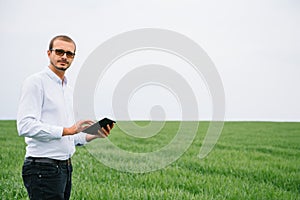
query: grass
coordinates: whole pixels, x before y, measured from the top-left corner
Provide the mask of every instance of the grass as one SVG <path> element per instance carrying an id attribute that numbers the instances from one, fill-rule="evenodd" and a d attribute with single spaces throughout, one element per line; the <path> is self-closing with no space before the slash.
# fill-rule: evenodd
<path id="1" fill-rule="evenodd" d="M 200 127 L 197 135 L 189 149 L 176 161 L 163 169 L 148 173 L 137 174 L 117 171 L 102 164 L 90 154 L 87 147 L 77 147 L 77 151 L 73 157 L 73 186 L 71 199 L 102 199 L 224 199 L 300 199 L 300 123 L 284 122 L 225 122 L 223 131 L 217 144 L 209 156 L 201 160 L 197 157 L 208 126 L 208 122 L 200 122 Z M 0 191 L 2 199 L 27 199 L 27 194 L 23 185 L 21 175 L 21 169 L 25 151 L 24 138 L 17 136 L 15 121 L 0 121 L 0 142 L 1 146 L 0 159 L 1 163 L 0 180 Z M 116 126 L 110 138 L 120 148 L 135 152 L 152 151 L 160 148 L 169 141 L 172 134 L 179 124 L 178 122 L 168 122 L 158 135 L 147 140 L 128 137 Z M 101 144 L 99 140 L 93 141 L 92 145 Z M 162 133 L 170 133 L 168 135 Z"/>

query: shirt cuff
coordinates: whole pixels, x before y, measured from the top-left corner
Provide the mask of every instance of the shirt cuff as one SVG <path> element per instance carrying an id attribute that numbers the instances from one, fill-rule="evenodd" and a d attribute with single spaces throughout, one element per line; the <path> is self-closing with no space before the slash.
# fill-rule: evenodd
<path id="1" fill-rule="evenodd" d="M 53 137 L 53 138 L 58 139 L 62 138 L 63 132 L 63 127 L 59 126 L 51 126 L 49 127 L 50 131 L 49 131 Z"/>
<path id="2" fill-rule="evenodd" d="M 79 145 L 85 145 L 87 143 L 86 139 L 86 135 L 88 134 L 81 132 L 80 133 L 73 135 L 76 137 L 75 140 L 75 145 L 81 144 Z"/>

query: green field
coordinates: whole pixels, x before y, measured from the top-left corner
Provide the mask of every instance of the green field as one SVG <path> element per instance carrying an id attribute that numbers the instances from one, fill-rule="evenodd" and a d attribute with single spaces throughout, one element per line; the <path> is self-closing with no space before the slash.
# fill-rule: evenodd
<path id="1" fill-rule="evenodd" d="M 71 199 L 81 200 L 102 199 L 211 199 L 272 199 L 300 199 L 300 123 L 276 122 L 225 122 L 223 131 L 217 144 L 209 156 L 201 160 L 197 157 L 209 123 L 200 121 L 199 131 L 190 148 L 175 162 L 161 170 L 147 173 L 137 174 L 118 171 L 105 166 L 95 159 L 88 151 L 86 147 L 77 147 L 77 151 L 73 158 L 73 186 Z M 17 136 L 15 121 L 0 121 L 0 142 L 1 146 L 0 159 L 1 163 L 0 180 L 0 189 L 1 199 L 27 199 L 27 194 L 23 185 L 21 175 L 21 169 L 25 151 L 24 138 Z M 122 148 L 127 150 L 140 152 L 145 148 L 150 151 L 168 142 L 174 131 L 174 127 L 178 127 L 178 122 L 168 122 L 167 127 L 163 129 L 164 134 L 152 138 L 147 141 L 142 139 L 136 140 L 124 135 L 117 126 L 110 137 L 112 141 Z M 150 147 L 146 148 L 148 143 Z"/>

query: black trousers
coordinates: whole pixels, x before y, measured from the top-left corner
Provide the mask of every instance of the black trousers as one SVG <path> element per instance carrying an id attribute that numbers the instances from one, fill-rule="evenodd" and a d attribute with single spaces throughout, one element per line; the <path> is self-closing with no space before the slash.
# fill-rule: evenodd
<path id="1" fill-rule="evenodd" d="M 27 190 L 30 200 L 69 200 L 71 193 L 71 189 L 72 179 L 71 181 L 72 173 L 72 167 L 71 163 L 49 163 L 30 161 L 25 159 L 22 170 L 22 175 L 24 184 Z"/>

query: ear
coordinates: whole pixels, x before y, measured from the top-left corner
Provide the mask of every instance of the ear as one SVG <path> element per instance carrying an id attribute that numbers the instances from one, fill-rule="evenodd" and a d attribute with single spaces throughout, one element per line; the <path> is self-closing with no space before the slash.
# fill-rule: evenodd
<path id="1" fill-rule="evenodd" d="M 51 51 L 49 50 L 47 50 L 47 54 L 49 58 L 50 57 Z"/>

